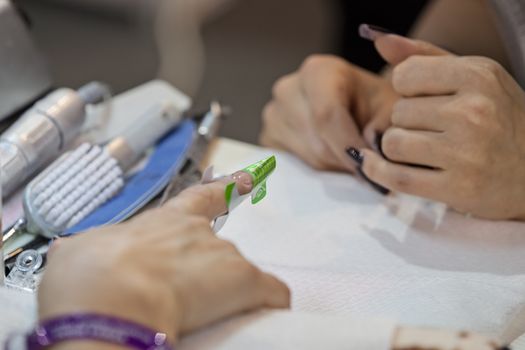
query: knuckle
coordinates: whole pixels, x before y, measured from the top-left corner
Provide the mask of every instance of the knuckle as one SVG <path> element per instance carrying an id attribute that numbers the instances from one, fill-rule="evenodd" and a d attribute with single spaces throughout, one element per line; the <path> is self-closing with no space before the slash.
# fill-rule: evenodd
<path id="1" fill-rule="evenodd" d="M 189 228 L 197 230 L 198 229 L 205 229 L 210 230 L 210 223 L 208 219 L 202 216 L 193 215 L 187 217 L 187 225 Z"/>
<path id="2" fill-rule="evenodd" d="M 253 280 L 257 279 L 260 273 L 259 269 L 250 263 L 239 254 L 234 255 L 236 256 L 231 257 L 225 261 L 230 271 L 234 271 L 244 280 Z"/>
<path id="3" fill-rule="evenodd" d="M 262 113 L 262 121 L 263 127 L 269 126 L 272 125 L 275 118 L 275 111 L 276 107 L 274 102 L 270 102 L 265 105 L 265 106 Z"/>
<path id="4" fill-rule="evenodd" d="M 260 274 L 260 270 L 256 267 L 245 260 L 243 259 L 244 260 L 244 264 L 240 265 L 241 269 L 240 271 L 243 276 L 247 279 L 256 279 Z"/>
<path id="5" fill-rule="evenodd" d="M 401 63 L 392 69 L 392 85 L 394 89 L 394 90 L 398 91 L 402 88 L 404 80 L 405 74 L 404 63 Z"/>
<path id="6" fill-rule="evenodd" d="M 328 73 L 336 73 L 342 76 L 347 75 L 350 71 L 351 66 L 348 62 L 341 58 L 333 55 L 319 54 L 313 54 L 305 59 L 302 64 L 299 70 L 299 75 L 303 77 L 312 76 Z"/>
<path id="7" fill-rule="evenodd" d="M 392 74 L 392 85 L 396 91 L 402 91 L 406 81 L 410 74 L 415 68 L 419 61 L 419 58 L 416 56 L 411 56 L 399 64 L 393 69 Z"/>
<path id="8" fill-rule="evenodd" d="M 467 57 L 465 59 L 467 71 L 472 75 L 472 80 L 477 84 L 483 84 L 491 86 L 499 83 L 499 77 L 502 72 L 503 68 L 499 63 L 491 59 L 483 57 L 475 57 L 471 58 Z"/>
<path id="9" fill-rule="evenodd" d="M 407 114 L 408 110 L 408 102 L 406 99 L 402 98 L 397 101 L 394 105 L 392 110 L 391 121 L 394 125 L 398 125 L 403 122 L 402 121 L 403 117 Z"/>
<path id="10" fill-rule="evenodd" d="M 218 239 L 220 242 L 222 250 L 223 249 L 226 251 L 233 253 L 239 254 L 239 252 L 236 246 L 232 242 L 220 239 Z"/>
<path id="11" fill-rule="evenodd" d="M 397 129 L 389 129 L 384 135 L 382 141 L 382 147 L 383 151 L 388 158 L 394 159 L 398 159 L 403 156 L 403 142 L 404 138 L 402 137 L 401 132 Z"/>
<path id="12" fill-rule="evenodd" d="M 329 123 L 333 116 L 333 107 L 325 104 L 321 104 L 313 106 L 312 107 L 312 116 L 316 124 L 320 124 L 321 125 Z"/>
<path id="13" fill-rule="evenodd" d="M 317 141 L 312 142 L 311 148 L 313 156 L 309 161 L 311 166 L 316 169 L 325 169 L 328 162 L 334 158 L 334 156 L 329 146 L 321 141 L 317 140 Z"/>
<path id="14" fill-rule="evenodd" d="M 494 60 L 489 58 L 483 57 L 478 57 L 477 60 L 479 65 L 481 66 L 487 71 L 496 76 L 500 74 L 502 72 L 503 68 L 501 64 Z"/>
<path id="15" fill-rule="evenodd" d="M 207 239 L 204 239 L 199 241 L 198 248 L 200 249 L 210 251 L 232 251 L 232 248 L 235 249 L 235 247 L 227 242 L 213 236 L 211 236 Z M 230 247 L 230 245 L 232 246 L 234 247 Z"/>
<path id="16" fill-rule="evenodd" d="M 274 84 L 272 88 L 272 94 L 274 98 L 278 98 L 284 95 L 286 95 L 289 90 L 291 86 L 291 83 L 293 79 L 292 75 L 287 75 L 278 79 Z"/>
<path id="17" fill-rule="evenodd" d="M 311 54 L 313 55 L 308 56 L 303 62 L 300 69 L 302 73 L 308 74 L 309 72 L 314 71 L 321 67 L 325 65 L 330 56 L 329 55 L 319 54 Z"/>
<path id="18" fill-rule="evenodd" d="M 466 122 L 472 126 L 481 127 L 490 122 L 490 117 L 494 115 L 496 107 L 494 102 L 489 98 L 483 95 L 477 94 L 473 94 L 466 97 L 462 102 L 462 113 L 464 118 Z"/>

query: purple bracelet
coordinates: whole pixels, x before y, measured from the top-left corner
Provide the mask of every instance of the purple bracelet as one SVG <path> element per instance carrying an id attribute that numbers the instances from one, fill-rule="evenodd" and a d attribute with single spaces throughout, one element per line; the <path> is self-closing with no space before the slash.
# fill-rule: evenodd
<path id="1" fill-rule="evenodd" d="M 26 337 L 26 349 L 31 350 L 39 350 L 58 343 L 66 341 L 90 340 L 110 343 L 127 347 L 132 349 L 147 350 L 174 350 L 167 342 L 167 336 L 163 333 L 159 333 L 141 325 L 114 317 L 95 314 L 74 314 L 45 321 L 38 325 L 34 331 Z"/>

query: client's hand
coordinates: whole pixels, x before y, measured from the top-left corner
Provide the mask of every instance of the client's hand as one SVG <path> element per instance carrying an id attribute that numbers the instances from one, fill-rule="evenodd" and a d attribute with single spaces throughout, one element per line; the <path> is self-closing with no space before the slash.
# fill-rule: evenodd
<path id="1" fill-rule="evenodd" d="M 289 305 L 289 291 L 285 285 L 275 278 L 261 271 L 246 260 L 232 244 L 216 237 L 210 226 L 210 220 L 225 212 L 225 182 L 218 182 L 205 185 L 199 185 L 185 191 L 163 207 L 146 212 L 123 224 L 105 227 L 71 238 L 59 240 L 59 244 L 53 248 L 39 292 L 40 319 L 45 319 L 78 312 L 92 312 L 112 315 L 143 324 L 155 330 L 167 333 L 172 343 L 176 340 L 179 334 L 191 331 L 208 324 L 234 314 L 262 307 L 285 308 Z M 236 181 L 244 192 L 249 191 L 244 187 L 242 178 Z M 76 343 L 74 349 L 81 349 Z"/>
<path id="2" fill-rule="evenodd" d="M 350 147 L 374 147 L 376 132 L 382 132 L 389 126 L 392 106 L 399 97 L 392 88 L 390 82 L 363 70 L 335 56 L 316 55 L 307 58 L 298 71 L 282 78 L 273 87 L 273 99 L 266 106 L 263 112 L 263 130 L 259 139 L 263 145 L 288 151 L 295 154 L 311 166 L 321 170 L 339 170 L 353 172 L 356 168 L 344 150 Z"/>
<path id="3" fill-rule="evenodd" d="M 380 36 L 375 42 L 377 48 L 389 62 L 395 65 L 392 78 L 394 88 L 403 97 L 394 106 L 392 117 L 392 127 L 386 131 L 383 137 L 383 150 L 388 160 L 369 150 L 364 151 L 363 171 L 372 180 L 392 190 L 418 195 L 446 203 L 459 211 L 490 219 L 525 219 L 525 93 L 509 74 L 496 61 L 481 57 L 457 57 L 427 43 L 389 34 Z"/>

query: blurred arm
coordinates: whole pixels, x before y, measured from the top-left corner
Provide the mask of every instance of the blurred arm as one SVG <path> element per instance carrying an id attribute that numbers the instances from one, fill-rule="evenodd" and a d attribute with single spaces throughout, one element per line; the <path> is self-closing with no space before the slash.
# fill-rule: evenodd
<path id="1" fill-rule="evenodd" d="M 479 55 L 489 57 L 501 63 L 505 68 L 510 69 L 510 62 L 503 45 L 502 38 L 497 29 L 495 16 L 486 0 L 434 0 L 428 6 L 414 27 L 411 36 L 415 38 L 427 41 L 461 55 Z"/>

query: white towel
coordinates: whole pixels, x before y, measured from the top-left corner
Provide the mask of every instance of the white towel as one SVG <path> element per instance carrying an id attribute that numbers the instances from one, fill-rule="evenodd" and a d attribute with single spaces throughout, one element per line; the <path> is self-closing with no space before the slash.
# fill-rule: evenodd
<path id="1" fill-rule="evenodd" d="M 280 311 L 262 312 L 234 318 L 187 337 L 176 348 L 180 350 L 271 350 L 317 350 L 321 349 L 328 350 L 352 349 L 367 350 L 390 350 L 394 327 L 394 323 L 379 319 L 370 319 L 366 320 L 340 316 L 330 316 L 299 312 Z"/>
<path id="2" fill-rule="evenodd" d="M 247 201 L 233 212 L 219 235 L 234 242 L 245 256 L 263 269 L 275 274 L 288 283 L 292 290 L 294 310 L 334 315 L 341 315 L 366 318 L 379 316 L 398 320 L 402 323 L 474 330 L 510 341 L 525 331 L 524 303 L 525 299 L 525 224 L 514 222 L 495 222 L 471 219 L 453 212 L 446 212 L 443 205 L 408 196 L 383 196 L 375 192 L 365 183 L 349 175 L 316 172 L 291 156 L 277 153 L 277 170 L 268 183 L 268 197 L 257 206 L 253 206 Z M 268 156 L 269 151 L 260 151 L 242 165 Z"/>
<path id="3" fill-rule="evenodd" d="M 15 333 L 20 333 L 25 332 L 33 328 L 37 318 L 36 298 L 34 294 L 25 293 L 8 289 L 4 287 L 0 286 L 0 349 L 3 349 L 5 341 L 10 334 Z"/>
<path id="4" fill-rule="evenodd" d="M 441 205 L 406 196 L 383 197 L 361 182 L 348 175 L 315 172 L 290 156 L 279 153 L 277 171 L 268 182 L 268 197 L 254 208 L 247 201 L 233 212 L 220 235 L 235 242 L 246 257 L 267 271 L 274 273 L 288 283 L 292 290 L 294 312 L 270 312 L 232 319 L 185 338 L 178 348 L 185 350 L 200 349 L 337 349 L 341 348 L 373 350 L 387 349 L 394 325 L 385 321 L 373 321 L 377 317 L 398 320 L 402 323 L 473 330 L 501 337 L 507 342 L 525 331 L 525 224 L 514 222 L 494 222 L 470 219 L 455 213 L 444 211 Z M 241 165 L 261 159 L 269 153 L 261 151 Z M 7 306 L 0 295 L 0 316 Z"/>

